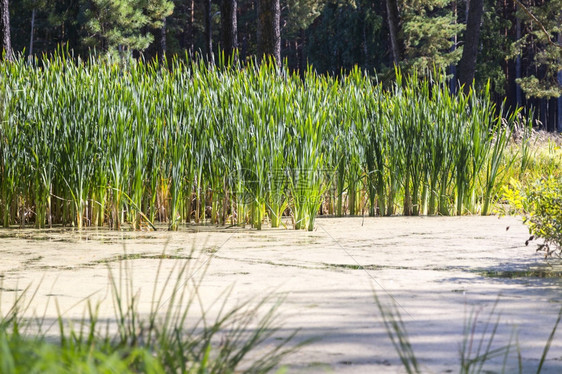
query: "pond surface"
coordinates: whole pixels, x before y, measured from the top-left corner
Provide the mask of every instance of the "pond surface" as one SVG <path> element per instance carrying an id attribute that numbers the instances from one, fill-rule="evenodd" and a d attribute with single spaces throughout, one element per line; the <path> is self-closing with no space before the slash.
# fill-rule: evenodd
<path id="1" fill-rule="evenodd" d="M 256 301 L 273 293 L 285 297 L 279 311 L 284 326 L 274 338 L 286 337 L 295 329 L 301 329 L 297 339 L 321 338 L 293 355 L 288 361 L 290 372 L 320 373 L 334 371 L 340 373 L 403 372 L 399 359 L 386 334 L 374 297 L 375 292 L 385 305 L 397 305 L 423 372 L 457 372 L 465 322 L 471 314 L 477 317 L 475 339 L 479 338 L 489 314 L 497 303 L 495 311 L 501 317 L 495 342 L 505 345 L 517 330 L 524 372 L 535 372 L 544 346 L 562 305 L 562 269 L 554 262 L 547 264 L 533 246 L 524 246 L 529 233 L 518 218 L 473 217 L 319 218 L 314 232 L 279 229 L 254 230 L 238 228 L 184 227 L 178 232 L 118 232 L 90 229 L 79 232 L 68 229 L 0 229 L 0 267 L 3 311 L 29 284 L 36 293 L 27 313 L 32 314 L 32 309 L 47 320 L 56 318 L 55 297 L 66 318 L 81 318 L 86 296 L 100 301 L 100 318 L 114 318 L 110 294 L 109 269 L 132 280 L 135 290 L 140 290 L 139 309 L 149 312 L 154 283 L 162 284 L 166 276 L 177 269 L 178 263 L 190 261 L 189 275 L 184 281 L 198 280 L 200 299 L 211 318 L 218 310 L 216 298 L 232 307 L 251 298 Z M 556 335 L 542 373 L 562 373 L 562 339 Z M 508 360 L 508 372 L 514 370 L 517 364 L 514 356 Z M 504 357 L 491 364 L 489 370 L 497 370 Z M 231 286 L 228 296 L 223 292 Z M 273 305 L 275 298 L 265 304 Z"/>

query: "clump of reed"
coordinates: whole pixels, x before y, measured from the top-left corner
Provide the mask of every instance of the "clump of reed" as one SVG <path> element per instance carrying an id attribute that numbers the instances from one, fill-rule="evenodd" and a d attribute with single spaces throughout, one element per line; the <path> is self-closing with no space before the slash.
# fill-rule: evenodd
<path id="1" fill-rule="evenodd" d="M 501 315 L 496 311 L 499 300 L 499 296 L 486 318 L 480 318 L 480 311 L 476 310 L 471 311 L 465 319 L 463 337 L 459 345 L 459 373 L 466 374 L 473 373 L 504 372 L 531 372 L 532 368 L 528 367 L 524 369 L 516 329 L 513 330 L 507 343 L 497 343 L 501 319 Z M 422 364 L 416 355 L 410 340 L 403 318 L 395 301 L 391 303 L 384 303 L 375 293 L 374 298 L 380 313 L 385 330 L 406 372 L 410 374 L 423 373 Z M 540 358 L 537 358 L 537 374 L 541 373 L 555 336 L 558 327 L 562 319 L 562 310 L 561 308 L 548 337 L 545 337 L 545 344 Z"/>
<path id="2" fill-rule="evenodd" d="M 67 320 L 57 305 L 58 317 L 53 323 L 44 312 L 31 309 L 38 290 L 29 286 L 22 292 L 16 294 L 11 305 L 2 299 L 4 292 L 0 286 L 0 300 L 9 308 L 2 310 L 0 304 L 0 372 L 5 373 L 143 373 L 155 374 L 176 373 L 268 373 L 279 367 L 282 360 L 308 342 L 293 343 L 296 331 L 287 333 L 280 330 L 277 312 L 280 301 L 270 296 L 255 302 L 247 301 L 228 308 L 229 289 L 220 294 L 213 305 L 219 307 L 215 317 L 208 317 L 209 306 L 202 305 L 199 289 L 205 273 L 205 264 L 194 260 L 176 261 L 164 276 L 164 253 L 156 274 L 149 312 L 140 309 L 141 291 L 134 288 L 132 262 L 125 254 L 117 272 L 109 268 L 110 297 L 113 304 L 114 318 L 102 319 L 99 314 L 101 303 L 90 297 L 83 300 L 84 312 L 82 319 Z M 58 332 L 50 331 L 58 326 Z M 201 269 L 200 275 L 194 276 Z"/>
<path id="3" fill-rule="evenodd" d="M 302 79 L 271 64 L 209 67 L 202 62 L 174 59 L 163 64 L 137 61 L 125 67 L 102 60 L 73 60 L 61 54 L 30 64 L 23 59 L 0 63 L 0 78 L 4 84 L 0 91 L 0 216 L 4 226 L 33 223 L 38 227 L 60 224 L 78 227 L 107 225 L 119 230 L 124 224 L 133 228 L 153 227 L 154 222 L 165 222 L 173 231 L 186 222 L 247 225 L 259 228 L 267 221 L 274 227 L 284 224 L 282 216 L 291 216 L 295 228 L 312 229 L 318 213 L 339 215 L 448 214 L 488 213 L 497 193 L 498 177 L 502 174 L 513 116 L 502 120 L 502 110 L 494 107 L 487 92 L 450 93 L 445 76 L 437 72 L 431 78 L 397 75 L 396 83 L 388 89 L 358 69 L 343 77 L 320 76 L 309 70 Z"/>

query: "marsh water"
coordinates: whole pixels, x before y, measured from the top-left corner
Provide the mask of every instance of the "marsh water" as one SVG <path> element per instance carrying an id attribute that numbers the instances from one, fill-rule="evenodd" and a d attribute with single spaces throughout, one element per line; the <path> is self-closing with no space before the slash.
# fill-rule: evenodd
<path id="1" fill-rule="evenodd" d="M 197 279 L 200 303 L 209 317 L 218 312 L 217 304 L 231 307 L 247 301 L 256 302 L 269 295 L 266 306 L 282 300 L 277 313 L 283 325 L 274 338 L 281 339 L 300 329 L 294 343 L 310 338 L 316 339 L 288 358 L 289 372 L 341 372 L 345 373 L 404 372 L 399 359 L 387 336 L 374 297 L 375 293 L 386 306 L 394 305 L 401 315 L 423 372 L 458 372 L 460 351 L 467 319 L 477 317 L 473 337 L 479 337 L 491 311 L 501 318 L 493 344 L 518 343 L 524 372 L 535 371 L 544 347 L 562 305 L 561 270 L 556 261 L 546 262 L 532 245 L 524 246 L 529 232 L 517 217 L 462 217 L 319 218 L 313 232 L 278 229 L 256 230 L 236 227 L 184 226 L 178 232 L 158 231 L 144 232 L 62 228 L 46 229 L 0 229 L 0 265 L 3 311 L 28 287 L 35 295 L 24 313 L 42 316 L 46 320 L 55 319 L 60 312 L 67 318 L 81 318 L 86 298 L 100 302 L 100 318 L 114 318 L 110 294 L 110 271 L 130 280 L 139 296 L 139 308 L 147 313 L 152 306 L 154 285 L 162 283 L 170 272 L 177 270 L 177 263 L 191 263 L 187 280 Z M 544 373 L 562 373 L 562 339 L 555 337 L 543 369 Z M 507 372 L 518 367 L 515 349 L 507 361 Z M 502 357 L 490 363 L 490 370 L 496 370 L 504 364 Z"/>

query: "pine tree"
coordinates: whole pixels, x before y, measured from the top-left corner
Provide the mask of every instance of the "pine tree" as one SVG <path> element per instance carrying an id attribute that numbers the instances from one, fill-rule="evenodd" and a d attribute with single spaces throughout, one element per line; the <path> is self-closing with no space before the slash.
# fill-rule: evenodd
<path id="1" fill-rule="evenodd" d="M 384 4 L 367 0 L 352 1 L 348 0 L 328 1 L 322 8 L 321 14 L 311 24 L 306 33 L 307 42 L 303 52 L 303 59 L 305 63 L 300 66 L 306 67 L 306 62 L 310 63 L 316 70 L 322 73 L 327 72 L 338 74 L 344 71 L 348 71 L 358 66 L 370 72 L 376 70 L 380 72 L 384 67 L 393 65 L 391 53 L 389 47 L 389 41 L 385 39 L 386 35 L 383 29 L 385 24 L 383 16 L 384 12 Z"/>
<path id="2" fill-rule="evenodd" d="M 505 18 L 503 14 L 502 4 L 495 0 L 486 0 L 482 19 L 480 39 L 480 46 L 477 58 L 475 77 L 476 84 L 484 84 L 489 81 L 491 85 L 491 89 L 497 101 L 501 102 L 506 94 L 507 78 L 503 68 L 510 53 L 511 45 L 515 39 L 515 35 L 506 35 L 506 31 L 513 28 L 512 21 Z"/>
<path id="3" fill-rule="evenodd" d="M 104 52 L 143 50 L 147 48 L 153 40 L 153 36 L 148 32 L 148 28 L 161 28 L 165 17 L 171 14 L 173 9 L 173 4 L 167 0 L 84 0 L 84 15 L 86 20 L 84 27 L 87 35 L 84 40 L 87 45 L 98 49 Z"/>
<path id="4" fill-rule="evenodd" d="M 12 51 L 11 42 L 10 23 L 9 4 L 9 0 L 0 0 L 0 30 L 2 33 L 2 42 L 1 46 L 0 53 L 4 52 L 6 60 L 11 60 L 13 55 Z"/>
<path id="5" fill-rule="evenodd" d="M 386 10 L 386 15 L 389 32 L 390 42 L 394 65 L 398 65 L 402 59 L 404 49 L 403 40 L 399 37 L 400 31 L 400 17 L 397 0 L 385 0 Z"/>
<path id="6" fill-rule="evenodd" d="M 280 0 L 258 0 L 258 28 L 257 32 L 258 52 L 258 57 L 260 60 L 266 56 L 272 57 L 279 66 L 281 63 L 281 45 L 280 22 Z"/>
<path id="7" fill-rule="evenodd" d="M 526 7 L 521 2 L 517 2 L 518 6 L 517 16 L 523 20 L 527 33 L 514 44 L 516 53 L 533 52 L 529 57 L 533 60 L 528 68 L 530 75 L 516 80 L 527 96 L 541 98 L 556 98 L 562 96 L 562 85 L 557 77 L 562 68 L 562 45 L 556 37 L 562 32 L 562 0 L 551 0 L 549 1 L 532 1 L 535 5 Z"/>
<path id="8" fill-rule="evenodd" d="M 468 11 L 467 24 L 464 38 L 464 42 L 462 56 L 457 67 L 457 75 L 459 83 L 464 88 L 465 94 L 469 91 L 474 79 L 475 72 L 480 39 L 480 31 L 481 23 L 484 7 L 484 0 L 470 0 L 468 3 L 469 10 Z"/>
<path id="9" fill-rule="evenodd" d="M 284 50 L 283 59 L 287 58 L 289 67 L 303 73 L 306 68 L 307 60 L 305 56 L 305 50 L 307 43 L 306 29 L 321 15 L 323 9 L 326 4 L 326 0 L 286 0 L 286 2 L 282 7 L 283 11 L 282 16 L 284 23 L 282 30 L 282 42 L 284 46 Z"/>
<path id="10" fill-rule="evenodd" d="M 221 16 L 221 46 L 227 58 L 228 57 L 234 56 L 235 50 L 238 49 L 238 42 L 237 11 L 237 0 L 221 0 L 221 6 L 220 10 Z"/>
<path id="11" fill-rule="evenodd" d="M 424 74 L 434 68 L 443 69 L 458 62 L 461 56 L 462 49 L 452 49 L 455 37 L 464 29 L 464 25 L 457 23 L 452 10 L 452 0 L 427 0 L 413 1 L 402 0 L 401 12 L 402 26 L 401 30 L 404 40 L 404 60 L 401 64 L 408 70 Z"/>
<path id="12" fill-rule="evenodd" d="M 287 33 L 297 33 L 308 28 L 313 21 L 320 15 L 325 5 L 327 0 L 286 0 L 286 5 L 287 13 L 284 18 L 286 22 L 283 32 Z"/>

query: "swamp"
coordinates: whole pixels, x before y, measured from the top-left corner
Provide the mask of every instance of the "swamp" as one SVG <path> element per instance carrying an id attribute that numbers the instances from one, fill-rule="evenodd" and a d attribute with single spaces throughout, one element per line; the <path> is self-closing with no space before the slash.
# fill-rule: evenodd
<path id="1" fill-rule="evenodd" d="M 562 369 L 562 344 L 556 333 L 562 314 L 559 255 L 562 154 L 559 136 L 537 131 L 536 122 L 521 109 L 510 111 L 490 100 L 490 86 L 452 93 L 446 73 L 436 70 L 424 77 L 395 70 L 395 82 L 386 86 L 357 67 L 341 77 L 320 75 L 310 70 L 301 76 L 267 62 L 209 67 L 202 62 L 173 59 L 168 63 L 136 61 L 127 66 L 101 59 L 75 60 L 61 53 L 34 65 L 22 58 L 0 65 L 0 138 L 0 343 L 2 372 L 174 373 L 289 372 L 518 372 L 559 373 Z"/>
<path id="2" fill-rule="evenodd" d="M 109 266 L 117 274 L 123 261 L 131 266 L 124 283 L 131 281 L 133 291 L 139 292 L 136 304 L 141 317 L 149 315 L 154 299 L 152 293 L 156 283 L 162 284 L 176 263 L 191 258 L 193 265 L 181 282 L 193 277 L 198 278 L 198 299 L 210 321 L 215 320 L 221 309 L 229 309 L 249 300 L 257 303 L 266 296 L 275 295 L 265 301 L 264 311 L 282 301 L 276 312 L 282 324 L 264 343 L 266 347 L 288 337 L 298 328 L 298 333 L 287 345 L 294 346 L 310 338 L 315 339 L 282 359 L 290 373 L 344 373 L 405 372 L 388 337 L 374 295 L 385 305 L 397 305 L 422 372 L 458 372 L 462 344 L 469 319 L 474 317 L 474 347 L 465 357 L 477 357 L 477 343 L 482 337 L 489 338 L 493 325 L 499 317 L 492 348 L 512 345 L 505 365 L 503 352 L 485 363 L 483 369 L 498 373 L 504 365 L 507 372 L 517 372 L 520 362 L 523 372 L 535 372 L 562 302 L 560 277 L 541 277 L 540 273 L 549 270 L 542 257 L 534 254 L 534 249 L 523 244 L 529 233 L 519 218 L 465 216 L 457 217 L 319 218 L 313 232 L 268 228 L 261 231 L 210 226 L 182 228 L 176 232 L 120 232 L 103 229 L 70 230 L 66 229 L 1 229 L 2 312 L 7 310 L 28 285 L 32 285 L 26 298 L 35 293 L 32 305 L 21 317 L 43 319 L 44 328 L 53 325 L 47 335 L 58 336 L 56 321 L 59 315 L 78 324 L 86 310 L 86 295 L 95 303 L 100 301 L 97 319 L 114 327 L 116 316 L 110 290 Z M 555 338 L 542 368 L 542 373 L 558 373 L 562 368 L 562 340 Z M 191 307 L 189 321 L 195 320 L 202 314 L 200 309 Z M 496 275 L 530 271 L 537 273 L 514 277 Z M 250 361 L 260 355 L 261 347 L 247 357 Z M 488 331 L 483 331 L 496 305 Z M 165 305 L 172 293 L 164 291 Z"/>

